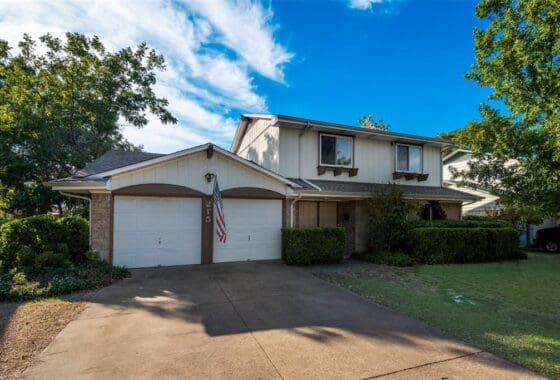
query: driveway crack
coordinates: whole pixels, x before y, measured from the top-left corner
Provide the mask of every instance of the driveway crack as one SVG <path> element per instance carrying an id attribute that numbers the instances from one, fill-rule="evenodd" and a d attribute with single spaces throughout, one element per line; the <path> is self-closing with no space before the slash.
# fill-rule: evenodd
<path id="1" fill-rule="evenodd" d="M 232 307 L 234 311 L 240 319 L 247 330 L 256 343 L 276 372 L 281 379 L 285 379 L 284 378 L 264 348 L 253 333 L 253 330 L 249 328 L 247 323 L 232 301 L 222 287 L 219 281 L 216 279 L 216 283 L 225 297 Z"/>
<path id="2" fill-rule="evenodd" d="M 433 365 L 451 361 L 463 358 L 477 355 L 485 351 L 477 351 L 466 354 L 437 361 L 430 362 L 419 365 L 398 370 L 386 373 L 364 378 L 361 380 L 368 380 L 380 378 L 416 369 Z"/>

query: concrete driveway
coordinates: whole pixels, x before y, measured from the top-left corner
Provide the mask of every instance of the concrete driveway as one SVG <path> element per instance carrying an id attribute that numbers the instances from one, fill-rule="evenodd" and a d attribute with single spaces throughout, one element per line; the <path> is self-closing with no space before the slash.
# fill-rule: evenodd
<path id="1" fill-rule="evenodd" d="M 357 379 L 381 377 L 395 378 L 532 378 L 533 374 L 447 336 L 439 331 L 407 317 L 398 314 L 315 277 L 305 270 L 286 266 L 278 262 L 254 262 L 216 265 L 135 270 L 132 277 L 98 292 L 87 309 L 65 328 L 24 374 L 27 378 L 208 378 L 344 378 Z"/>

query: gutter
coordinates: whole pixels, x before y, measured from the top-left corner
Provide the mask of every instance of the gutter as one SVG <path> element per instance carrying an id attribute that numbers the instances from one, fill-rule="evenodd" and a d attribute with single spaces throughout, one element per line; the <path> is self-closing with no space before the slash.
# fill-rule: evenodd
<path id="1" fill-rule="evenodd" d="M 301 130 L 298 136 L 298 178 L 303 178 L 302 171 L 302 136 L 306 133 L 309 128 L 310 130 L 310 123 L 311 122 L 307 121 L 307 125 Z"/>
<path id="2" fill-rule="evenodd" d="M 371 193 L 350 193 L 346 192 L 336 193 L 328 193 L 324 194 L 313 192 L 300 191 L 299 197 L 312 198 L 346 198 L 365 199 L 373 197 Z M 476 200 L 461 198 L 452 197 L 446 196 L 424 196 L 420 195 L 414 196 L 404 194 L 402 198 L 409 200 L 434 200 L 443 201 L 472 202 L 476 202 Z"/>
<path id="3" fill-rule="evenodd" d="M 86 181 L 80 182 L 45 182 L 44 185 L 49 187 L 53 190 L 62 192 L 63 191 L 78 191 L 101 190 L 106 190 L 106 183 L 101 181 Z"/>
<path id="4" fill-rule="evenodd" d="M 277 123 L 282 123 L 287 126 L 291 124 L 293 126 L 303 127 L 311 126 L 309 127 L 323 128 L 327 130 L 335 130 L 347 133 L 366 136 L 374 136 L 383 139 L 399 141 L 400 140 L 434 145 L 442 147 L 448 147 L 456 145 L 453 141 L 445 139 L 420 136 L 403 133 L 379 131 L 365 130 L 357 127 L 339 124 L 316 121 L 291 117 L 283 115 L 277 115 Z"/>

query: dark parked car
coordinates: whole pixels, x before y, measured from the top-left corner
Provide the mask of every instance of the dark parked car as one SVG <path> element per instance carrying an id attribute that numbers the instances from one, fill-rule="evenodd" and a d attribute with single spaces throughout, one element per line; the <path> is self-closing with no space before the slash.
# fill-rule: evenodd
<path id="1" fill-rule="evenodd" d="M 555 227 L 541 229 L 537 231 L 536 236 L 536 245 L 539 247 L 544 249 L 549 252 L 559 252 L 560 244 L 560 225 Z"/>

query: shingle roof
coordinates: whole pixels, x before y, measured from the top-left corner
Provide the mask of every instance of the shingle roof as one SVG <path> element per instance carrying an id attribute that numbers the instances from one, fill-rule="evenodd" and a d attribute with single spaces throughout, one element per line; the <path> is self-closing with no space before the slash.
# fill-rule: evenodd
<path id="1" fill-rule="evenodd" d="M 369 183 L 342 181 L 320 180 L 315 180 L 307 179 L 307 181 L 319 187 L 322 192 L 345 193 L 357 193 L 361 194 L 385 191 L 392 185 L 388 184 Z M 436 197 L 469 200 L 477 200 L 478 197 L 468 193 L 444 187 L 426 186 L 398 185 L 403 191 L 405 196 L 420 197 L 425 196 L 431 198 Z"/>
<path id="2" fill-rule="evenodd" d="M 325 121 L 314 120 L 300 117 L 279 114 L 275 115 L 280 122 L 296 122 L 300 123 L 326 127 L 333 127 L 343 129 L 351 133 L 355 133 L 356 132 L 370 134 L 370 135 L 387 136 L 398 138 L 404 138 L 406 139 L 421 140 L 449 146 L 455 145 L 453 141 L 448 139 L 436 137 L 431 137 L 411 134 L 377 129 L 369 128 L 364 128 L 360 126 L 348 125 Z M 250 117 L 249 115 L 245 115 L 246 117 Z"/>
<path id="3" fill-rule="evenodd" d="M 286 178 L 289 180 L 295 183 L 300 186 L 301 186 L 301 190 L 318 190 L 305 181 L 299 178 Z"/>
<path id="4" fill-rule="evenodd" d="M 151 153 L 136 151 L 123 151 L 111 150 L 88 164 L 82 169 L 76 172 L 71 178 L 82 178 L 107 171 L 130 165 L 158 157 L 164 156 L 164 154 Z"/>

